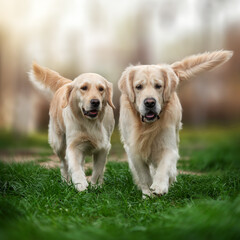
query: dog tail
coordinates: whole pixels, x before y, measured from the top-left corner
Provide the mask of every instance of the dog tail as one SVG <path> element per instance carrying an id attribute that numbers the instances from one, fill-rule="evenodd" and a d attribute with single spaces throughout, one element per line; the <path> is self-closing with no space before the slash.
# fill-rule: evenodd
<path id="1" fill-rule="evenodd" d="M 50 94 L 51 96 L 60 88 L 64 85 L 72 82 L 72 81 L 68 79 L 63 77 L 56 72 L 45 67 L 43 67 L 37 64 L 38 63 L 33 63 L 32 66 L 32 68 L 29 73 L 29 78 L 32 83 L 39 89 L 45 92 L 51 93 Z"/>
<path id="2" fill-rule="evenodd" d="M 185 58 L 181 61 L 176 62 L 172 64 L 172 67 L 175 72 L 178 76 L 180 80 L 187 80 L 197 75 L 202 72 L 211 70 L 218 66 L 219 66 L 226 62 L 232 57 L 233 53 L 232 51 L 220 50 L 221 51 L 207 52 L 201 54 L 189 56 Z"/>

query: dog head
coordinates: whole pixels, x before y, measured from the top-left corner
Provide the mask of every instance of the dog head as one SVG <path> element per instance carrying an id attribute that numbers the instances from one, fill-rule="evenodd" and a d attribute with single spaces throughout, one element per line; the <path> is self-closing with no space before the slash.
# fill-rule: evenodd
<path id="1" fill-rule="evenodd" d="M 180 81 L 187 80 L 202 72 L 212 69 L 222 64 L 230 59 L 232 55 L 232 51 L 218 51 L 214 52 L 190 56 L 182 60 L 169 65 L 164 64 L 154 65 L 149 65 L 129 66 L 123 73 L 118 84 L 120 91 L 127 96 L 129 101 L 134 105 L 136 111 L 138 111 L 143 122 L 153 122 L 160 118 L 160 114 L 164 106 L 168 103 L 174 91 L 175 92 Z"/>
<path id="2" fill-rule="evenodd" d="M 79 76 L 72 81 L 69 79 L 63 77 L 56 72 L 50 69 L 41 66 L 33 62 L 32 68 L 29 74 L 30 80 L 39 88 L 51 94 L 51 97 L 53 94 L 57 94 L 61 97 L 62 108 L 66 108 L 69 104 L 73 111 L 77 113 L 82 112 L 82 115 L 89 119 L 96 119 L 103 109 L 108 104 L 113 108 L 115 108 L 112 101 L 113 90 L 112 83 L 108 82 L 105 78 L 97 74 L 91 73 L 86 73 Z"/>
<path id="3" fill-rule="evenodd" d="M 81 75 L 74 79 L 72 83 L 67 86 L 62 107 L 66 107 L 71 100 L 74 104 L 74 106 L 78 108 L 86 118 L 93 120 L 97 118 L 106 105 L 109 104 L 113 109 L 114 107 L 112 100 L 113 91 L 112 84 L 100 75 L 92 73 L 86 73 Z"/>
<path id="4" fill-rule="evenodd" d="M 153 122 L 158 119 L 161 112 L 165 103 L 169 100 L 171 94 L 176 88 L 179 80 L 177 76 L 174 72 L 172 68 L 166 65 L 161 66 L 159 65 L 143 65 L 141 66 L 136 66 L 127 68 L 123 74 L 121 78 L 119 83 L 119 87 L 122 92 L 127 95 L 129 99 L 134 105 L 136 109 L 141 115 L 142 121 L 147 122 Z"/>

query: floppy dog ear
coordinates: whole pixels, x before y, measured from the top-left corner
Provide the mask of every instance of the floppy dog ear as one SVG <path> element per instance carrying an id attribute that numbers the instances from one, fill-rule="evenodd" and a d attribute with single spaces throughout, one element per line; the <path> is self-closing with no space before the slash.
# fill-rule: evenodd
<path id="1" fill-rule="evenodd" d="M 73 86 L 69 85 L 67 87 L 66 85 L 65 91 L 63 97 L 62 104 L 62 108 L 66 108 L 69 102 L 69 100 L 71 93 L 73 89 Z"/>
<path id="2" fill-rule="evenodd" d="M 210 70 L 226 62 L 232 57 L 233 53 L 232 51 L 227 51 L 219 50 L 221 51 L 208 52 L 202 53 L 204 54 L 193 55 L 185 58 L 181 61 L 176 62 L 171 65 L 171 66 L 180 80 L 187 80 L 202 72 Z"/>
<path id="3" fill-rule="evenodd" d="M 175 91 L 176 91 L 179 80 L 175 73 L 170 70 L 166 69 L 162 69 L 162 71 L 164 79 L 164 84 L 163 99 L 164 103 L 168 101 L 169 101 L 171 94 Z"/>
<path id="4" fill-rule="evenodd" d="M 106 92 L 107 102 L 114 110 L 115 108 L 115 107 L 112 101 L 113 95 L 113 84 L 107 81 L 106 80 L 107 87 Z"/>
<path id="5" fill-rule="evenodd" d="M 120 91 L 128 96 L 130 101 L 133 102 L 134 102 L 134 97 L 135 99 L 133 88 L 133 79 L 135 71 L 131 68 L 127 68 L 123 73 L 118 83 L 118 87 Z"/>

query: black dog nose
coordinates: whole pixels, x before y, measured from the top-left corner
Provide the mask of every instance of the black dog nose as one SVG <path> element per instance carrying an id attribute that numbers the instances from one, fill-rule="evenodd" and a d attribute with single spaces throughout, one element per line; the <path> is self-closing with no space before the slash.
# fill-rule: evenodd
<path id="1" fill-rule="evenodd" d="M 91 99 L 91 101 L 90 102 L 93 107 L 98 107 L 100 105 L 100 101 L 97 99 Z"/>
<path id="2" fill-rule="evenodd" d="M 146 98 L 144 101 L 144 105 L 149 108 L 153 108 L 155 106 L 156 102 L 157 101 L 153 98 Z"/>

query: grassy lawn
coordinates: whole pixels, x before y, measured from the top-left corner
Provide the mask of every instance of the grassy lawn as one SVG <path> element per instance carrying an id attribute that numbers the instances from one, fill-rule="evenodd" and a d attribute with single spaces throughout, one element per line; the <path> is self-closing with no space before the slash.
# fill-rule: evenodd
<path id="1" fill-rule="evenodd" d="M 141 194 L 134 184 L 127 163 L 108 161 L 102 188 L 90 188 L 85 192 L 80 193 L 75 191 L 74 187 L 61 182 L 59 169 L 46 169 L 33 162 L 27 163 L 16 163 L 8 164 L 0 163 L 0 239 L 79 239 L 83 240 L 98 239 L 229 239 L 240 239 L 240 127 L 226 129 L 217 127 L 205 129 L 186 129 L 181 132 L 180 152 L 182 157 L 179 162 L 179 169 L 204 174 L 200 175 L 180 174 L 167 195 L 157 198 L 142 200 Z M 46 143 L 46 135 L 33 135 L 26 138 L 22 138 L 20 142 L 10 134 L 5 132 L 0 138 L 0 149 L 6 149 L 10 150 L 25 148 L 41 147 L 45 149 L 47 154 L 50 150 Z M 109 160 L 112 156 L 122 158 L 123 150 L 116 131 L 112 140 L 112 151 Z M 3 142 L 6 137 L 7 141 Z"/>

